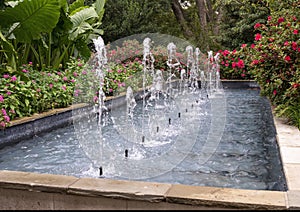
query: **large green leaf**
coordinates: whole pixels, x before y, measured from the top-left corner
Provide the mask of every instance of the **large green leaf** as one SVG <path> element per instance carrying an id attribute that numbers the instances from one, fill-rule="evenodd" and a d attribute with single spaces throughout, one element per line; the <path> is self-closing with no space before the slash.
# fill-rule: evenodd
<path id="1" fill-rule="evenodd" d="M 71 21 L 73 24 L 73 28 L 70 32 L 69 38 L 70 40 L 74 40 L 78 38 L 79 35 L 84 34 L 88 31 L 94 30 L 93 29 L 93 27 L 89 24 L 89 20 L 93 18 L 98 18 L 98 14 L 96 12 L 94 8 L 90 7 L 82 10 L 81 10 L 70 17 Z"/>
<path id="2" fill-rule="evenodd" d="M 51 32 L 56 25 L 58 21 L 60 14 L 60 5 L 61 1 L 57 0 L 24 0 L 14 7 L 12 8 L 8 8 L 5 10 L 0 12 L 1 27 L 4 28 L 10 29 L 10 34 L 14 33 L 13 34 L 19 42 L 29 42 L 32 40 L 40 38 L 40 33 L 46 33 Z"/>
<path id="3" fill-rule="evenodd" d="M 73 12 L 74 11 L 79 8 L 82 7 L 84 7 L 84 0 L 76 0 L 76 1 L 72 3 L 69 7 L 69 12 L 71 16 Z"/>
<path id="4" fill-rule="evenodd" d="M 106 2 L 106 0 L 96 0 L 96 3 L 95 1 L 94 6 L 99 17 L 101 16 L 102 19 L 103 14 L 102 14 L 104 11 L 104 6 Z"/>

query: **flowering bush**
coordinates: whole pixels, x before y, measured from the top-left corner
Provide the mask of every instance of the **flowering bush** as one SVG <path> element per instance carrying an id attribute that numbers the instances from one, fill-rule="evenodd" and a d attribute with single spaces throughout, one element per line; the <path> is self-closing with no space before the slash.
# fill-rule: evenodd
<path id="1" fill-rule="evenodd" d="M 255 48 L 252 49 L 253 58 L 251 64 L 256 81 L 260 84 L 262 94 L 268 97 L 277 108 L 278 114 L 285 115 L 300 129 L 300 49 L 300 23 L 299 10 L 294 9 L 294 11 L 286 10 L 268 17 L 267 25 L 258 23 L 254 27 L 257 31 L 255 38 Z"/>
<path id="2" fill-rule="evenodd" d="M 27 116 L 55 108 L 66 107 L 72 103 L 73 90 L 75 83 L 77 73 L 68 71 L 56 70 L 48 68 L 44 68 L 40 71 L 33 70 L 33 65 L 30 61 L 30 63 L 22 65 L 20 72 L 18 71 L 12 73 L 4 73 L 0 78 L 0 107 L 1 111 L 0 116 L 0 129 L 9 126 L 11 120 L 20 117 Z"/>
<path id="3" fill-rule="evenodd" d="M 219 60 L 220 58 L 220 75 L 221 79 L 253 79 L 252 75 L 251 70 L 248 65 L 248 60 L 250 55 L 249 51 L 249 47 L 247 47 L 247 44 L 243 44 L 239 50 L 235 50 L 231 51 L 227 50 L 221 50 L 219 51 L 220 55 Z"/>
<path id="4" fill-rule="evenodd" d="M 108 61 L 113 63 L 116 64 L 126 64 L 131 62 L 138 61 L 142 62 L 143 58 L 143 52 L 144 48 L 143 44 L 139 43 L 139 41 L 135 39 L 131 39 L 133 40 L 124 40 L 121 45 L 122 46 L 117 46 L 115 47 L 110 44 L 107 45 L 108 51 L 107 53 Z M 168 59 L 168 53 L 167 46 L 155 45 L 151 47 L 151 52 L 154 58 L 154 69 L 158 69 L 163 71 L 168 69 L 167 63 L 166 63 Z M 180 62 L 184 65 L 183 61 L 186 56 L 185 53 L 176 52 L 176 56 Z"/>

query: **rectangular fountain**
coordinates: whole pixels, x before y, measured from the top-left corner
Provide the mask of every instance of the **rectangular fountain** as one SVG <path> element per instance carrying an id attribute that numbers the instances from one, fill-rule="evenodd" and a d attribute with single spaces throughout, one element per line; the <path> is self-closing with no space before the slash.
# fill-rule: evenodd
<path id="1" fill-rule="evenodd" d="M 151 39 L 145 38 L 144 43 L 143 72 L 126 81 L 127 90 L 118 92 L 114 97 L 106 97 L 103 91 L 105 72 L 107 61 L 104 43 L 99 37 L 95 42 L 97 52 L 90 70 L 78 84 L 77 88 L 82 91 L 82 95 L 75 98 L 73 107 L 56 110 L 37 116 L 13 122 L 12 126 L 1 132 L 0 152 L 0 189 L 4 195 L 0 197 L 1 209 L 174 209 L 285 209 L 297 206 L 297 188 L 290 191 L 291 182 L 284 165 L 285 160 L 281 156 L 279 141 L 269 101 L 260 95 L 259 86 L 253 81 L 243 82 L 221 81 L 219 76 L 218 57 L 209 52 L 208 58 L 207 71 L 199 70 L 197 59 L 200 51 L 196 49 L 194 58 L 191 45 L 186 48 L 188 56 L 186 70 L 182 68 L 176 57 L 176 47 L 172 42 L 168 46 L 168 71 L 154 70 L 154 58 L 150 50 Z M 95 86 L 94 91 L 86 84 L 88 78 Z M 90 93 L 98 94 L 97 98 L 87 99 Z M 135 84 L 139 78 L 139 87 Z"/>

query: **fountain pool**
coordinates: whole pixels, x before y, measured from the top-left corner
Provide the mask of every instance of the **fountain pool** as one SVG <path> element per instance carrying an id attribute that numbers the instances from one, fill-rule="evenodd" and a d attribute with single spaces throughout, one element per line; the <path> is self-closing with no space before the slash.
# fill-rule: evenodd
<path id="1" fill-rule="evenodd" d="M 210 105 L 207 101 L 200 119 L 196 120 L 199 128 L 196 135 L 189 135 L 198 139 L 188 148 L 184 139 L 177 137 L 182 124 L 180 119 L 185 115 L 183 110 L 181 118 L 175 117 L 170 126 L 167 119 L 165 123 L 165 132 L 178 128 L 178 132 L 171 137 L 163 136 L 164 140 L 158 141 L 151 141 L 147 139 L 142 143 L 126 142 L 123 136 L 117 128 L 113 127 L 113 123 L 111 119 L 102 130 L 105 141 L 104 148 L 103 176 L 99 176 L 99 171 L 80 146 L 80 141 L 76 135 L 74 124 L 45 133 L 40 134 L 11 146 L 6 146 L 0 150 L 0 169 L 42 173 L 59 174 L 80 177 L 84 177 L 137 180 L 155 182 L 221 187 L 262 190 L 272 190 L 283 191 L 287 189 L 278 150 L 272 117 L 268 100 L 260 96 L 258 89 L 224 89 L 226 98 L 227 107 L 225 128 L 220 141 L 216 147 L 205 143 L 209 137 L 210 127 L 212 118 L 207 111 L 211 110 Z M 179 160 L 170 164 L 169 152 L 173 152 Z M 179 150 L 170 150 L 174 145 L 173 141 L 184 143 L 175 145 Z M 92 135 L 85 134 L 86 141 L 90 139 Z M 152 160 L 154 161 L 154 167 L 147 166 Z M 128 158 L 123 154 L 126 149 L 128 150 Z M 206 157 L 211 149 L 215 150 L 212 154 Z M 193 110 L 190 104 L 188 109 Z"/>
<path id="2" fill-rule="evenodd" d="M 80 193 L 76 185 L 86 181 L 89 186 L 101 184 L 118 185 L 122 188 L 140 183 L 139 189 L 160 188 L 169 202 L 173 193 L 177 195 L 181 188 L 173 185 L 185 185 L 187 190 L 194 190 L 194 186 L 205 190 L 213 188 L 212 193 L 222 191 L 218 188 L 227 188 L 229 193 L 249 192 L 250 196 L 263 196 L 268 194 L 260 191 L 270 191 L 281 200 L 276 203 L 261 203 L 263 208 L 270 204 L 276 208 L 284 205 L 282 191 L 288 191 L 279 152 L 270 104 L 267 99 L 259 95 L 259 87 L 253 82 L 242 88 L 227 82 L 221 83 L 218 72 L 218 64 L 208 63 L 208 72 L 203 72 L 195 62 L 198 57 L 188 56 L 191 63 L 186 70 L 181 69 L 180 78 L 174 81 L 174 72 L 179 65 L 174 49 L 174 45 L 168 45 L 168 72 L 162 73 L 153 69 L 153 57 L 150 50 L 150 43 L 144 39 L 145 48 L 143 64 L 144 68 L 142 79 L 143 90 L 137 90 L 128 83 L 127 92 L 108 99 L 102 91 L 106 65 L 105 49 L 100 39 L 97 51 L 102 52 L 96 58 L 97 62 L 92 75 L 99 84 L 97 88 L 98 104 L 76 108 L 72 112 L 72 122 L 63 122 L 63 112 L 58 119 L 58 126 L 53 128 L 33 125 L 34 136 L 28 136 L 27 129 L 32 128 L 25 123 L 23 128 L 26 139 L 17 139 L 21 142 L 4 145 L 11 136 L 4 137 L 0 151 L 0 170 L 13 171 L 8 173 L 1 171 L 0 176 L 13 176 L 16 171 L 21 171 L 24 180 L 33 173 L 43 173 L 49 180 L 60 174 L 70 178 L 70 183 L 65 192 Z M 105 193 L 105 196 L 132 196 L 115 190 L 116 194 Z M 192 48 L 188 47 L 188 55 L 193 55 Z M 219 61 L 217 56 L 208 61 Z M 62 122 L 69 123 L 62 128 Z M 101 186 L 94 189 L 107 189 Z M 197 48 L 195 56 L 200 54 Z M 172 185 L 168 193 L 166 188 Z M 139 191 L 133 195 L 139 196 Z"/>

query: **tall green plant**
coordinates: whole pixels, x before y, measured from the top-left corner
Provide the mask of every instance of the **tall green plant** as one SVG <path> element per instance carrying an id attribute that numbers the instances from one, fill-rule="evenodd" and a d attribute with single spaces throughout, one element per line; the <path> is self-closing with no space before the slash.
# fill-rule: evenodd
<path id="1" fill-rule="evenodd" d="M 43 37 L 43 33 L 47 33 L 51 32 L 56 25 L 58 21 L 60 13 L 60 1 L 56 0 L 23 0 L 25 1 L 20 1 L 13 7 L 8 7 L 4 10 L 0 11 L 0 21 L 1 37 L 0 43 L 2 51 L 1 52 L 0 59 L 1 64 L 4 63 L 10 69 L 15 70 L 25 61 L 21 60 L 28 56 L 30 49 L 30 45 L 33 40 L 41 39 Z"/>
<path id="2" fill-rule="evenodd" d="M 0 62 L 6 66 L 6 70 L 17 70 L 21 65 L 31 61 L 35 64 L 45 67 L 51 66 L 55 68 L 66 65 L 71 56 L 80 56 L 87 59 L 90 55 L 89 45 L 94 37 L 104 34 L 100 27 L 102 18 L 104 11 L 105 0 L 96 0 L 90 5 L 85 5 L 83 0 L 78 0 L 69 5 L 66 0 L 26 0 L 24 1 L 16 1 L 16 6 L 6 7 L 0 14 L 0 18 L 4 21 L 0 23 L 1 31 L 0 37 L 2 50 L 0 53 Z"/>

